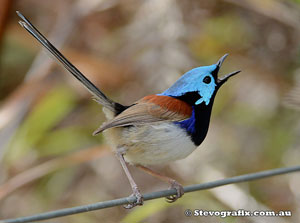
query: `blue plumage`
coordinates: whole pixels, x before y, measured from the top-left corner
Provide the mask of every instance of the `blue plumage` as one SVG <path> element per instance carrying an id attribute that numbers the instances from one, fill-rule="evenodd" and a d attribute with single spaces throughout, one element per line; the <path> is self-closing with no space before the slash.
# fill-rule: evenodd
<path id="1" fill-rule="evenodd" d="M 184 129 L 191 135 L 195 134 L 196 131 L 195 126 L 196 120 L 195 115 L 195 111 L 193 106 L 193 109 L 192 114 L 190 118 L 179 122 L 173 122 L 178 125 L 182 128 Z"/>
<path id="2" fill-rule="evenodd" d="M 189 92 L 194 92 L 198 93 L 200 97 L 195 103 L 195 105 L 198 105 L 203 102 L 207 105 L 209 104 L 211 97 L 215 91 L 216 87 L 215 79 L 213 77 L 212 72 L 216 70 L 217 66 L 215 63 L 214 65 L 195 68 L 187 72 L 180 78 L 169 88 L 165 91 L 158 95 L 164 95 L 168 96 L 177 97 L 181 96 Z M 211 78 L 209 83 L 205 83 L 203 79 L 207 77 Z"/>
<path id="3" fill-rule="evenodd" d="M 162 95 L 171 97 L 179 99 L 186 102 L 192 108 L 192 112 L 191 116 L 187 119 L 182 121 L 174 121 L 174 124 L 185 130 L 187 134 L 191 136 L 191 139 L 196 146 L 200 145 L 205 138 L 209 127 L 209 123 L 211 112 L 212 107 L 215 96 L 219 88 L 226 82 L 228 78 L 234 75 L 240 71 L 234 72 L 224 76 L 225 77 L 219 79 L 217 75 L 222 64 L 227 55 L 225 55 L 215 64 L 208 66 L 206 66 L 195 68 L 187 72 L 172 85 L 172 86 L 162 93 L 157 95 Z"/>

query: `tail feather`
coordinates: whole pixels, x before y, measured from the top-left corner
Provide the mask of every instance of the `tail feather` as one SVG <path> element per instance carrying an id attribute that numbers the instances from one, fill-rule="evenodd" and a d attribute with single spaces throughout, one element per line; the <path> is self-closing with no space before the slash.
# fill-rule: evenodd
<path id="1" fill-rule="evenodd" d="M 102 92 L 88 79 L 70 62 L 66 59 L 64 55 L 57 50 L 38 30 L 33 26 L 29 20 L 18 11 L 15 13 L 24 21 L 19 21 L 19 24 L 24 28 L 48 50 L 57 60 L 59 62 L 76 78 L 92 93 L 95 98 L 96 101 L 101 104 L 105 107 L 112 111 L 116 114 L 120 113 L 124 108 L 126 106 L 119 105 L 121 104 L 116 103 L 110 99 Z"/>

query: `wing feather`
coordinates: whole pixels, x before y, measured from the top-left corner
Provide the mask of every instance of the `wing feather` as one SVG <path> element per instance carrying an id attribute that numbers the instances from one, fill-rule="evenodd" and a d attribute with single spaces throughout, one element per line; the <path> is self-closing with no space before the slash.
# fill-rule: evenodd
<path id="1" fill-rule="evenodd" d="M 109 128 L 125 126 L 136 125 L 143 125 L 149 123 L 155 123 L 163 121 L 180 121 L 184 120 L 188 118 L 192 115 L 192 107 L 185 102 L 178 99 L 167 96 L 150 95 L 141 99 L 118 115 L 112 119 L 102 124 L 94 133 L 95 135 Z"/>

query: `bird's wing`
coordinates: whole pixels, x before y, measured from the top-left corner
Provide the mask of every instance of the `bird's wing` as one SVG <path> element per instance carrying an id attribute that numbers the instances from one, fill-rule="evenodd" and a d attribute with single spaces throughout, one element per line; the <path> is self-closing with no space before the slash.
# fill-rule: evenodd
<path id="1" fill-rule="evenodd" d="M 164 121 L 181 121 L 191 117 L 192 113 L 192 107 L 185 102 L 178 99 L 167 96 L 150 95 L 141 99 L 118 115 L 112 119 L 102 124 L 94 133 L 95 135 L 109 128 L 116 127 L 135 125 L 143 125 L 149 123 L 154 123 Z"/>

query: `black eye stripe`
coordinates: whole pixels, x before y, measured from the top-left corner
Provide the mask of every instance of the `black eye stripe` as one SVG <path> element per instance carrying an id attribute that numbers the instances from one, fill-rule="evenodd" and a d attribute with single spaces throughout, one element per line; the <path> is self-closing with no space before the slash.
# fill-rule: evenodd
<path id="1" fill-rule="evenodd" d="M 206 76 L 203 80 L 204 83 L 209 84 L 211 81 L 211 77 L 210 76 Z"/>

